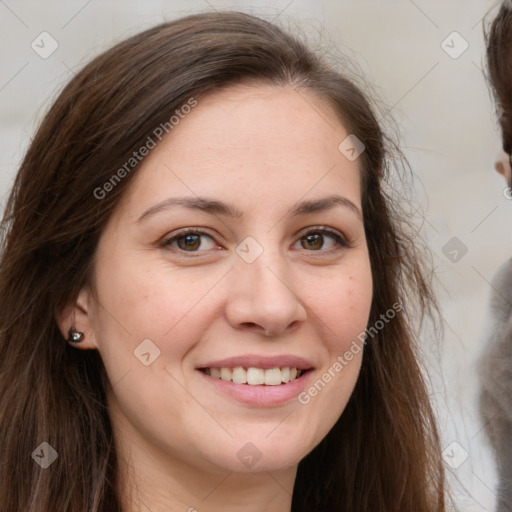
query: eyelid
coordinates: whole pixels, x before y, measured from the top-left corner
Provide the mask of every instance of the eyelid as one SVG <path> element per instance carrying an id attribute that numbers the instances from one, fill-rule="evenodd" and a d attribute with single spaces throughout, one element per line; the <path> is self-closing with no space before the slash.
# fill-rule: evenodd
<path id="1" fill-rule="evenodd" d="M 312 226 L 309 226 L 301 230 L 294 235 L 300 238 L 311 232 L 318 232 L 324 234 L 336 235 L 342 239 L 347 243 L 349 243 L 347 237 L 341 232 L 333 228 L 328 227 L 323 225 L 316 225 Z"/>
<path id="2" fill-rule="evenodd" d="M 181 236 L 185 236 L 189 234 L 206 235 L 214 239 L 214 235 L 209 232 L 208 229 L 209 228 L 188 226 L 189 227 L 180 228 L 169 233 L 163 238 L 168 241 L 177 238 Z"/>

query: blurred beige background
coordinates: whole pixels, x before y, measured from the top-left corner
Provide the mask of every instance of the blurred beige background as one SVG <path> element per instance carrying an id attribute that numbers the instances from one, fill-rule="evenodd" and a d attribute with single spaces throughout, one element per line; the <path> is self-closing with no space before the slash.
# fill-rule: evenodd
<path id="1" fill-rule="evenodd" d="M 482 349 L 490 279 L 498 265 L 512 254 L 512 201 L 503 196 L 504 182 L 493 170 L 494 159 L 500 147 L 493 108 L 483 74 L 483 17 L 491 17 L 499 2 L 487 0 L 278 0 L 274 1 L 162 0 L 117 1 L 109 0 L 72 0 L 64 2 L 0 0 L 0 200 L 3 205 L 21 157 L 40 119 L 59 90 L 85 62 L 115 42 L 152 25 L 197 11 L 229 8 L 257 14 L 290 27 L 298 27 L 326 48 L 347 53 L 358 65 L 398 123 L 402 136 L 402 145 L 416 175 L 416 202 L 423 207 L 425 235 L 435 258 L 440 297 L 445 319 L 445 335 L 438 353 L 432 350 L 429 341 L 425 341 L 425 355 L 442 430 L 443 448 L 447 449 L 446 465 L 452 475 L 459 508 L 466 512 L 493 511 L 496 474 L 476 408 L 478 383 L 473 362 Z M 30 45 L 43 32 L 48 32 L 59 47 L 49 56 L 43 59 Z M 458 261 L 454 261 L 453 247 L 443 248 L 455 236 Z M 460 257 L 463 243 L 468 252 Z"/>

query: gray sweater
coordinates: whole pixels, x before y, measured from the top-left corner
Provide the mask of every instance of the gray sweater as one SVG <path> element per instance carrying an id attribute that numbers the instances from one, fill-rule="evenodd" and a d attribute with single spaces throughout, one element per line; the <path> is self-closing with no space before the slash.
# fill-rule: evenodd
<path id="1" fill-rule="evenodd" d="M 488 332 L 478 363 L 478 370 L 481 386 L 479 401 L 480 411 L 484 427 L 494 452 L 498 472 L 497 501 L 496 512 L 512 512 L 512 258 L 501 265 L 492 280 L 492 290 L 490 302 L 490 321 L 488 325 Z"/>
<path id="2" fill-rule="evenodd" d="M 498 269 L 491 282 L 492 289 L 489 308 L 490 323 L 478 365 L 480 380 L 482 386 L 499 404 L 505 408 L 504 412 L 512 423 L 512 258 L 503 263 Z"/>

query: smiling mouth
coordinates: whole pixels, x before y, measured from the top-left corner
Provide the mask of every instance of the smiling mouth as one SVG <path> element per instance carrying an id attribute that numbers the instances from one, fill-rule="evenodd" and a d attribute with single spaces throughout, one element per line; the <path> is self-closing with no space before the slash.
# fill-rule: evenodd
<path id="1" fill-rule="evenodd" d="M 227 367 L 215 368 L 201 368 L 200 371 L 213 378 L 236 384 L 246 384 L 250 386 L 276 386 L 283 385 L 298 379 L 302 375 L 310 370 L 298 369 L 294 367 L 287 367 L 266 369 L 254 367 L 243 367 L 240 366 L 231 368 Z"/>

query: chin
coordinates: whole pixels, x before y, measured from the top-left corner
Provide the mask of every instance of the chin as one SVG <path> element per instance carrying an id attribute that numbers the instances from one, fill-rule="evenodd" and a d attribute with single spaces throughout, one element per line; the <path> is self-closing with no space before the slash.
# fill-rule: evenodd
<path id="1" fill-rule="evenodd" d="M 272 440 L 272 434 L 266 438 L 260 434 L 258 438 L 253 437 L 253 441 L 248 440 L 240 441 L 234 441 L 230 446 L 225 448 L 224 453 L 215 455 L 210 461 L 219 466 L 219 465 L 230 471 L 242 473 L 246 473 L 273 472 L 285 470 L 297 466 L 302 459 L 322 440 L 318 439 L 317 443 L 307 443 L 303 440 L 294 440 L 290 438 L 284 440 L 277 436 Z"/>

